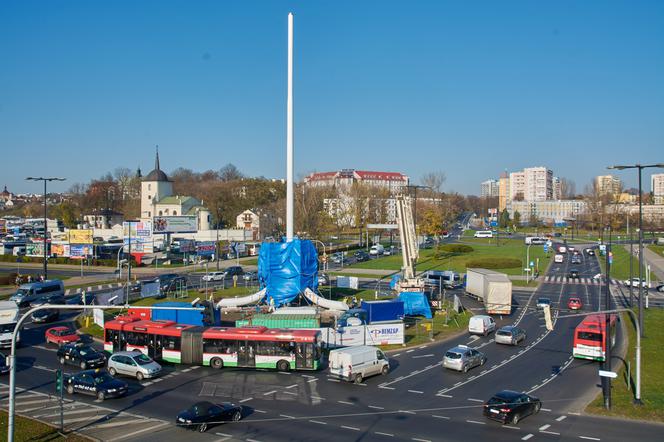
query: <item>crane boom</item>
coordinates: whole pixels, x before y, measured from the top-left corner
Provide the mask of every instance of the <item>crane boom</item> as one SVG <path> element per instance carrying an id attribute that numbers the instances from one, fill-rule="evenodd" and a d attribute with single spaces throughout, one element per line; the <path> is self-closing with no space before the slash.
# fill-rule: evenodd
<path id="1" fill-rule="evenodd" d="M 397 195 L 396 199 L 397 219 L 397 223 L 399 231 L 402 250 L 403 270 L 403 278 L 399 283 L 399 287 L 401 291 L 422 291 L 424 288 L 424 282 L 419 278 L 415 278 L 415 265 L 419 256 L 419 252 L 412 211 L 410 197 L 403 195 Z"/>

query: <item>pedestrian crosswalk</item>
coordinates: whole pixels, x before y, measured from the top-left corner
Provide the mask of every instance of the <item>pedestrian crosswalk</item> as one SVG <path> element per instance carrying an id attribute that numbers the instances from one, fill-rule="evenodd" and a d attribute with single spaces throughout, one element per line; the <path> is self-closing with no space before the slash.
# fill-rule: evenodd
<path id="1" fill-rule="evenodd" d="M 603 279 L 590 278 L 584 277 L 576 278 L 572 278 L 565 276 L 561 276 L 545 276 L 543 282 L 551 284 L 576 284 L 591 285 L 595 285 L 599 286 L 604 285 Z M 621 285 L 620 281 L 612 278 L 611 283 L 613 285 Z"/>

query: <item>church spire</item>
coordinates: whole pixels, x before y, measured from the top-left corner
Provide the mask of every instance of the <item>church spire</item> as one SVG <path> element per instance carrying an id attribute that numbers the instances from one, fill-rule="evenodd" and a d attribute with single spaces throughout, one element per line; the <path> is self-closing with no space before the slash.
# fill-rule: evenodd
<path id="1" fill-rule="evenodd" d="M 155 170 L 160 170 L 159 158 L 158 145 L 156 145 L 156 153 L 155 166 Z"/>

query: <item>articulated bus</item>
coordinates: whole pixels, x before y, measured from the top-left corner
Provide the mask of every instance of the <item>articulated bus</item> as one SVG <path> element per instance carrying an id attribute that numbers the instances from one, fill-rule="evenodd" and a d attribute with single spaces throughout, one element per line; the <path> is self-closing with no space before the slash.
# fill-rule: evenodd
<path id="1" fill-rule="evenodd" d="M 597 361 L 604 361 L 606 348 L 606 314 L 596 314 L 585 317 L 581 324 L 576 327 L 574 335 L 573 354 L 574 358 L 587 359 Z M 609 318 L 610 345 L 612 349 L 616 342 L 617 316 L 612 314 Z"/>
<path id="2" fill-rule="evenodd" d="M 319 330 L 269 329 L 263 326 L 247 326 L 239 328 L 223 327 L 205 327 L 181 324 L 170 321 L 150 321 L 129 317 L 120 317 L 105 323 L 104 349 L 110 352 L 138 350 L 153 358 L 178 363 L 209 366 L 215 368 L 229 367 L 270 368 L 282 371 L 297 370 L 316 370 L 321 368 L 321 334 Z"/>

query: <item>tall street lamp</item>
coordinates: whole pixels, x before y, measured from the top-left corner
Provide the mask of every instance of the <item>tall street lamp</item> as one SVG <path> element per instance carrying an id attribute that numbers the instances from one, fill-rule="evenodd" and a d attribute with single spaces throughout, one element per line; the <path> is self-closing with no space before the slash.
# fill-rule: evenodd
<path id="1" fill-rule="evenodd" d="M 638 234 L 639 248 L 639 278 L 638 291 L 639 295 L 638 299 L 639 315 L 639 323 L 641 336 L 645 337 L 644 322 L 644 307 L 643 298 L 644 294 L 643 287 L 643 237 L 642 214 L 642 170 L 648 168 L 664 168 L 664 163 L 644 165 L 640 164 L 628 165 L 620 165 L 608 166 L 607 169 L 623 170 L 628 169 L 638 169 L 639 205 L 639 230 Z M 629 284 L 633 284 L 631 280 Z"/>
<path id="2" fill-rule="evenodd" d="M 47 270 L 47 182 L 52 181 L 63 181 L 67 180 L 64 178 L 48 177 L 50 178 L 38 177 L 27 177 L 26 180 L 35 181 L 44 181 L 44 222 L 43 245 L 43 266 L 44 280 L 48 279 Z"/>

